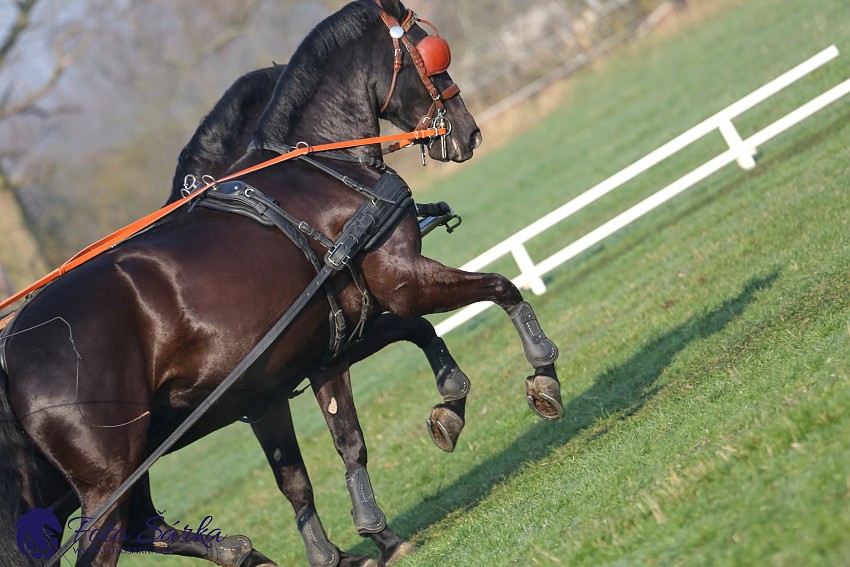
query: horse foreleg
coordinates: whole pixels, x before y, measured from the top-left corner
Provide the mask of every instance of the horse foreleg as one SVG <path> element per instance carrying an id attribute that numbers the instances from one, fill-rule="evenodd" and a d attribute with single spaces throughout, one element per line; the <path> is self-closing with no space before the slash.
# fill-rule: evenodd
<path id="1" fill-rule="evenodd" d="M 352 514 L 355 527 L 361 536 L 370 538 L 380 551 L 380 564 L 385 565 L 415 551 L 415 547 L 397 536 L 387 525 L 385 514 L 377 505 L 367 468 L 367 450 L 353 399 L 347 361 L 337 361 L 329 367 L 311 375 L 311 384 L 332 436 L 335 448 L 344 462 L 346 470 L 346 480 L 352 504 Z"/>
<path id="2" fill-rule="evenodd" d="M 453 450 L 464 425 L 466 397 L 470 389 L 470 382 L 467 376 L 459 367 L 442 339 L 438 337 L 432 324 L 422 317 L 402 318 L 392 313 L 384 313 L 373 323 L 363 340 L 351 345 L 348 350 L 349 362 L 353 364 L 370 356 L 391 343 L 403 340 L 413 343 L 423 351 L 433 371 L 438 391 L 445 402 L 434 407 L 427 422 L 429 434 L 439 448 L 448 452 Z"/>
<path id="3" fill-rule="evenodd" d="M 558 357 L 558 350 L 554 343 L 545 335 L 531 306 L 523 300 L 521 293 L 511 281 L 499 274 L 466 272 L 446 266 L 434 260 L 419 255 L 414 259 L 403 263 L 404 269 L 398 269 L 399 261 L 391 263 L 395 277 L 390 280 L 379 278 L 369 284 L 372 291 L 387 310 L 405 317 L 411 317 L 454 310 L 476 302 L 489 301 L 499 305 L 509 316 L 520 338 L 526 358 L 535 371 L 525 380 L 529 405 L 536 414 L 547 419 L 560 419 L 564 411 L 554 364 Z M 376 273 L 387 273 L 387 266 L 378 266 Z"/>
<path id="4" fill-rule="evenodd" d="M 282 395 L 270 404 L 268 410 L 261 419 L 251 424 L 254 433 L 261 445 L 276 479 L 278 487 L 291 504 L 295 513 L 296 524 L 305 546 L 308 561 L 311 567 L 330 567 L 343 566 L 378 567 L 371 558 L 342 552 L 328 538 L 316 511 L 312 486 L 306 470 L 294 430 L 288 398 Z"/>

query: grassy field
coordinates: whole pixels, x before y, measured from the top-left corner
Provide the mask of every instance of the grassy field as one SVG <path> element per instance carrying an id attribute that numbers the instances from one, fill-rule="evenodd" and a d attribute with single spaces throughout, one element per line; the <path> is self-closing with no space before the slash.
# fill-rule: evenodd
<path id="1" fill-rule="evenodd" d="M 493 310 L 447 336 L 447 342 L 473 381 L 465 430 L 455 453 L 443 454 L 431 445 L 423 424 L 432 404 L 439 402 L 425 358 L 409 345 L 398 345 L 355 367 L 355 392 L 370 450 L 370 469 L 378 500 L 395 530 L 422 546 L 403 566 L 560 565 L 850 565 L 850 100 L 841 101 L 764 146 L 758 167 L 749 173 L 730 166 L 546 277 L 549 293 L 531 299 L 548 333 L 561 347 L 560 373 L 567 414 L 559 423 L 541 423 L 525 407 L 523 380 L 529 370 L 508 318 Z M 716 0 L 691 3 L 689 11 L 570 79 L 560 105 L 532 127 L 449 174 L 419 194 L 420 200 L 447 200 L 465 217 L 459 233 L 428 236 L 425 252 L 452 265 L 461 263 L 832 43 L 847 54 L 735 122 L 745 137 L 850 75 L 850 13 L 844 0 Z M 155 501 L 171 522 L 198 523 L 207 514 L 226 533 L 244 533 L 282 566 L 307 564 L 288 503 L 280 496 L 248 426 L 236 425 L 158 463 L 153 470 Z M 344 549 L 375 553 L 352 529 L 344 471 L 311 396 L 294 400 L 299 437 L 316 490 L 318 509 L 333 540 Z M 538 260 L 719 153 L 725 147 L 718 133 L 620 189 L 534 243 L 531 253 Z M 122 565 L 160 565 L 160 558 L 126 556 Z M 198 561 L 172 559 L 168 565 L 197 565 Z"/>

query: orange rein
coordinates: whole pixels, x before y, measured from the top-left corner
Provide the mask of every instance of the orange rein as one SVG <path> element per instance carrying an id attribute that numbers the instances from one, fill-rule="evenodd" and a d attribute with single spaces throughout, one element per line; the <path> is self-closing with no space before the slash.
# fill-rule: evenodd
<path id="1" fill-rule="evenodd" d="M 449 133 L 443 128 L 430 128 L 404 133 L 310 146 L 302 145 L 289 152 L 230 175 L 201 187 L 185 197 L 158 210 L 118 230 L 85 248 L 54 270 L 0 303 L 0 311 L 11 305 L 69 271 L 83 264 L 108 250 L 171 213 L 189 201 L 200 195 L 217 183 L 227 181 L 271 166 L 298 157 L 312 153 L 356 147 L 387 142 L 406 142 L 409 146 L 413 141 L 445 135 Z M 0 320 L 0 329 L 2 329 L 11 317 Z"/>

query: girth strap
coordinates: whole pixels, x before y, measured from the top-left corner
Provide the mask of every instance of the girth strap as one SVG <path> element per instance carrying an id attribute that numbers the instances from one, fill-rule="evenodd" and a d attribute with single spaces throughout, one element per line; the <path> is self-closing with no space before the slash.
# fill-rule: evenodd
<path id="1" fill-rule="evenodd" d="M 365 200 L 345 224 L 342 234 L 325 258 L 325 262 L 336 269 L 341 269 L 355 253 L 361 250 L 368 251 L 396 225 L 400 218 L 413 204 L 412 195 L 409 188 L 395 172 L 387 171 L 379 179 L 372 191 L 376 198 Z"/>

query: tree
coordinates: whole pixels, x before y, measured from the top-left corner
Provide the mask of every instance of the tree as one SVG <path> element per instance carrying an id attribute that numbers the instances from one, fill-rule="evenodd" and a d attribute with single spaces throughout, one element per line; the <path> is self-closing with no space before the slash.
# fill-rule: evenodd
<path id="1" fill-rule="evenodd" d="M 176 3 L 159 0 L 86 0 L 70 3 L 59 0 L 16 0 L 0 7 L 0 25 L 9 24 L 0 34 L 0 298 L 40 276 L 92 237 L 103 236 L 102 226 L 64 229 L 78 200 L 83 208 L 129 183 L 126 178 L 108 186 L 92 190 L 90 178 L 97 180 L 104 161 L 113 157 L 142 132 L 150 132 L 160 120 L 164 131 L 175 132 L 174 115 L 181 103 L 174 94 L 190 85 L 196 92 L 203 80 L 197 76 L 197 68 L 239 38 L 263 0 L 246 0 L 235 5 L 228 0 L 186 0 Z M 161 159 L 171 167 L 183 140 L 174 142 L 174 153 Z M 154 201 L 161 203 L 167 193 L 167 175 L 162 176 L 161 194 Z M 88 212 L 79 212 L 80 225 L 92 225 Z M 134 164 L 129 173 L 146 173 L 145 164 Z M 224 88 L 216 84 L 205 106 Z M 127 160 L 133 160 L 139 153 L 126 151 Z M 135 213 L 130 209 L 116 223 Z"/>
<path id="2" fill-rule="evenodd" d="M 0 38 L 0 130 L 2 134 L 0 148 L 0 252 L 0 292 L 9 295 L 9 283 L 20 285 L 42 274 L 47 267 L 40 250 L 34 220 L 27 213 L 21 188 L 32 181 L 33 172 L 41 168 L 26 168 L 26 153 L 38 140 L 40 130 L 53 115 L 70 110 L 60 105 L 51 105 L 50 98 L 63 76 L 82 49 L 82 28 L 73 21 L 64 24 L 61 17 L 52 18 L 49 26 L 39 23 L 36 12 L 43 0 L 20 0 L 2 9 L 1 16 L 8 16 L 9 26 Z"/>

